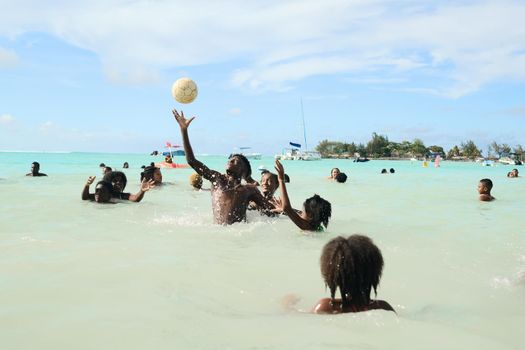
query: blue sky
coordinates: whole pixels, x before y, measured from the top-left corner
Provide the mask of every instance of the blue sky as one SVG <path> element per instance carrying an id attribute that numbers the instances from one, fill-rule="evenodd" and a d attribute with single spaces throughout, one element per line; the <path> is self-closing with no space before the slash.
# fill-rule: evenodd
<path id="1" fill-rule="evenodd" d="M 366 142 L 374 131 L 388 136 L 393 141 L 423 139 L 427 145 L 436 144 L 449 148 L 471 138 L 486 151 L 487 144 L 493 141 L 525 145 L 525 2 L 519 1 L 417 1 L 348 0 L 303 1 L 91 1 L 87 2 L 22 0 L 15 3 L 0 1 L 0 150 L 135 152 L 143 153 L 162 148 L 165 141 L 180 143 L 180 132 L 171 115 L 171 108 L 182 108 L 186 114 L 198 116 L 190 128 L 190 138 L 197 153 L 224 154 L 239 146 L 251 146 L 255 152 L 271 155 L 278 152 L 290 141 L 302 142 L 301 97 L 303 101 L 309 149 L 323 139 Z M 199 96 L 193 104 L 180 105 L 170 96 L 171 84 L 180 76 L 190 76 L 199 86 Z"/>

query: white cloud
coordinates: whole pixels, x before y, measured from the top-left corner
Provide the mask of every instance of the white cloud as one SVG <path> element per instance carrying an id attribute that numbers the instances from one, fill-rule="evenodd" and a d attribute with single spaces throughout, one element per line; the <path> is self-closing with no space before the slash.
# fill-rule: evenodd
<path id="1" fill-rule="evenodd" d="M 0 68 L 5 68 L 14 66 L 19 63 L 19 59 L 17 55 L 14 51 L 6 49 L 2 47 L 0 47 Z"/>
<path id="2" fill-rule="evenodd" d="M 522 24 L 525 13 L 525 3 L 511 0 L 467 0 L 456 2 L 402 0 L 351 0 L 225 1 L 125 1 L 121 0 L 80 2 L 56 1 L 51 4 L 34 0 L 3 4 L 0 16 L 0 35 L 11 37 L 28 32 L 47 32 L 77 46 L 98 54 L 110 79 L 120 83 L 154 83 L 163 69 L 233 61 L 243 63 L 232 74 L 232 85 L 254 90 L 288 90 L 298 81 L 312 76 L 341 74 L 382 76 L 386 72 L 393 79 L 410 79 L 412 74 L 425 78 L 428 84 L 411 88 L 447 97 L 456 98 L 475 91 L 485 85 L 503 79 L 525 81 L 525 28 Z"/>
<path id="3" fill-rule="evenodd" d="M 9 114 L 5 114 L 0 116 L 0 124 L 7 125 L 12 124 L 15 120 L 13 116 Z"/>
<path id="4" fill-rule="evenodd" d="M 234 107 L 230 109 L 229 112 L 232 115 L 237 116 L 241 114 L 241 109 L 238 107 Z"/>

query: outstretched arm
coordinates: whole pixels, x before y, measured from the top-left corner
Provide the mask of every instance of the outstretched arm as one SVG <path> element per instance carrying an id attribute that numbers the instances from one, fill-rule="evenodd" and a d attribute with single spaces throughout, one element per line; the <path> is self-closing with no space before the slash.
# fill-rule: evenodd
<path id="1" fill-rule="evenodd" d="M 82 200 L 94 200 L 94 195 L 89 193 L 89 187 L 94 181 L 96 177 L 97 176 L 89 176 L 87 181 L 83 189 L 82 196 Z"/>
<path id="2" fill-rule="evenodd" d="M 195 158 L 189 139 L 188 132 L 188 128 L 191 123 L 195 117 L 188 119 L 185 118 L 183 112 L 179 114 L 177 110 L 173 108 L 173 114 L 180 127 L 187 162 L 195 171 L 206 179 L 212 181 L 212 182 L 216 181 L 221 174 L 218 172 L 210 169 L 202 163 Z"/>
<path id="3" fill-rule="evenodd" d="M 145 179 L 141 182 L 141 187 L 139 191 L 135 194 L 131 194 L 128 199 L 133 202 L 139 202 L 143 199 L 145 192 L 149 191 L 150 189 L 155 187 L 155 183 L 154 180 L 150 179 L 149 181 Z"/>
<path id="4" fill-rule="evenodd" d="M 277 172 L 278 176 L 279 183 L 281 190 L 281 201 L 282 209 L 288 216 L 300 229 L 305 230 L 312 230 L 310 222 L 302 218 L 292 207 L 290 203 L 288 195 L 284 178 L 284 169 L 281 163 L 277 159 L 275 162 L 275 168 Z"/>

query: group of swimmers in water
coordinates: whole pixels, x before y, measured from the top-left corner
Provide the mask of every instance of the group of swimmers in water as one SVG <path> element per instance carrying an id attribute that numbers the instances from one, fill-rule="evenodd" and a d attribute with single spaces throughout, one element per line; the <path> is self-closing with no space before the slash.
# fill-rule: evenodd
<path id="1" fill-rule="evenodd" d="M 211 169 L 195 158 L 187 130 L 195 117 L 186 120 L 183 113 L 174 109 L 173 114 L 180 128 L 187 162 L 197 172 L 190 176 L 190 183 L 196 189 L 210 191 L 212 199 L 212 210 L 215 223 L 225 225 L 246 221 L 246 210 L 259 210 L 263 215 L 274 216 L 280 214 L 286 215 L 300 230 L 313 231 L 323 231 L 328 225 L 331 215 L 331 203 L 316 194 L 305 200 L 301 210 L 293 209 L 287 191 L 288 176 L 279 160 L 275 161 L 275 174 L 266 169 L 262 171 L 260 185 L 251 176 L 251 166 L 247 158 L 241 154 L 230 155 L 224 173 Z M 348 237 L 339 236 L 329 241 L 323 248 L 320 260 L 321 272 L 326 285 L 330 290 L 330 298 L 321 299 L 312 309 L 312 313 L 340 313 L 365 311 L 375 309 L 395 311 L 386 301 L 370 299 L 372 288 L 376 295 L 384 264 L 381 252 L 369 237 L 361 235 L 353 235 Z M 102 203 L 112 202 L 116 200 L 127 200 L 140 203 L 147 191 L 162 183 L 162 175 L 159 168 L 152 163 L 148 166 L 144 166 L 141 175 L 141 186 L 136 194 L 124 192 L 128 180 L 122 171 L 115 171 L 101 163 L 104 178 L 96 184 L 94 193 L 90 193 L 90 187 L 94 182 L 95 176 L 88 177 L 82 192 L 82 199 Z M 482 179 L 477 186 L 481 201 L 490 201 L 494 200 L 490 192 L 493 186 L 491 179 Z M 346 182 L 348 176 L 337 168 L 332 168 L 329 179 L 342 183 Z M 35 161 L 28 176 L 48 176 L 40 172 L 40 165 Z M 202 189 L 203 178 L 211 182 L 211 189 Z M 274 197 L 275 192 L 280 188 L 280 198 Z M 130 165 L 126 162 L 123 167 L 127 169 Z M 340 298 L 335 297 L 339 288 Z M 518 173 L 515 168 L 515 173 L 512 177 L 517 177 Z M 394 173 L 395 169 L 390 169 L 390 173 Z M 380 173 L 387 173 L 386 168 Z"/>

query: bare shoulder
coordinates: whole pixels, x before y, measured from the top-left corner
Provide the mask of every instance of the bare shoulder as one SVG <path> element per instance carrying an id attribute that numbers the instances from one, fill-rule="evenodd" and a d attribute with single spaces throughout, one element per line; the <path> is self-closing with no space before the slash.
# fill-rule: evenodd
<path id="1" fill-rule="evenodd" d="M 490 195 L 486 194 L 482 194 L 482 196 L 481 194 L 479 198 L 480 200 L 481 201 L 491 201 L 496 199 Z"/>
<path id="2" fill-rule="evenodd" d="M 319 300 L 312 310 L 312 313 L 319 314 L 329 314 L 340 313 L 340 307 L 339 303 L 335 302 L 335 303 L 329 298 L 324 298 Z"/>

